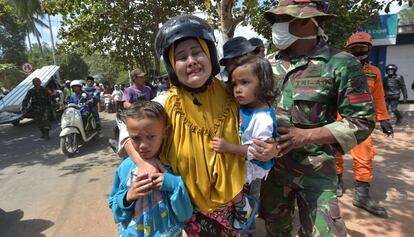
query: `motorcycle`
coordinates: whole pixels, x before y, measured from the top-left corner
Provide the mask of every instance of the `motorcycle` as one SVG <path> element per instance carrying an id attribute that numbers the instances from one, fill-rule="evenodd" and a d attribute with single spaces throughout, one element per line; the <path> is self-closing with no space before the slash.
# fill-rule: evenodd
<path id="1" fill-rule="evenodd" d="M 62 115 L 61 122 L 61 126 L 62 130 L 60 133 L 60 146 L 62 151 L 66 156 L 71 157 L 77 152 L 81 145 L 89 141 L 98 136 L 98 132 L 96 128 L 96 123 L 92 113 L 88 111 L 87 104 L 83 103 L 77 104 L 68 104 L 64 111 Z"/>
<path id="2" fill-rule="evenodd" d="M 117 111 L 116 116 L 116 123 L 113 129 L 114 138 L 110 138 L 108 141 L 109 145 L 113 151 L 117 154 L 118 152 L 118 145 L 120 129 L 120 126 L 126 126 L 122 124 L 125 124 L 125 116 L 122 111 Z"/>
<path id="3" fill-rule="evenodd" d="M 106 95 L 103 95 L 104 107 L 105 112 L 110 113 L 114 112 L 115 108 L 115 103 L 113 98 L 112 95 L 108 94 L 104 94 Z"/>

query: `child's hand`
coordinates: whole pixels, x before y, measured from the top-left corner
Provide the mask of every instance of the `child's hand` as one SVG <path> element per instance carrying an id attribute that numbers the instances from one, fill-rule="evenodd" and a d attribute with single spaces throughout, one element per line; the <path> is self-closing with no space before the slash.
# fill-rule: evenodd
<path id="1" fill-rule="evenodd" d="M 150 177 L 153 183 L 153 187 L 151 188 L 156 189 L 158 190 L 161 186 L 163 182 L 164 177 L 164 173 L 154 173 L 150 175 Z"/>
<path id="2" fill-rule="evenodd" d="M 230 144 L 223 138 L 219 138 L 215 137 L 214 139 L 213 137 L 213 147 L 216 152 L 220 152 L 223 153 L 228 152 Z"/>
<path id="3" fill-rule="evenodd" d="M 153 184 L 152 180 L 149 178 L 148 174 L 142 174 L 138 176 L 137 176 L 127 193 L 126 197 L 126 201 L 129 202 L 139 199 L 151 193 L 152 192 L 151 188 Z"/>

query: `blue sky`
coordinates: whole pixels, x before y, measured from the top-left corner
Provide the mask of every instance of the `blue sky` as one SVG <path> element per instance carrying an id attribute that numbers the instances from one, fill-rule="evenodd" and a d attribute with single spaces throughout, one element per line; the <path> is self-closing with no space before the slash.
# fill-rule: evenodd
<path id="1" fill-rule="evenodd" d="M 61 18 L 62 18 L 61 15 L 56 15 L 58 16 L 50 16 L 52 29 L 54 40 L 55 45 L 57 40 L 57 34 L 60 26 Z M 51 40 L 50 31 L 48 28 L 38 27 L 39 30 L 42 36 L 41 40 L 42 44 L 44 42 L 48 44 L 51 48 Z M 34 35 L 30 34 L 30 39 L 32 44 L 37 43 L 36 37 Z M 43 22 L 49 25 L 47 16 L 43 19 Z M 28 41 L 27 36 L 26 38 L 26 42 L 27 46 L 29 44 Z"/>

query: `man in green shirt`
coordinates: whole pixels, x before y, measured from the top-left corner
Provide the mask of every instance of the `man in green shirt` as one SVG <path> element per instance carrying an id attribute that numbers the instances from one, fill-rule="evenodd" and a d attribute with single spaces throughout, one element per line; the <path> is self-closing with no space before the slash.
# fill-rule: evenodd
<path id="1" fill-rule="evenodd" d="M 49 140 L 50 121 L 49 117 L 50 115 L 51 103 L 49 95 L 47 89 L 41 85 L 41 81 L 39 78 L 35 78 L 31 81 L 34 87 L 29 90 L 26 95 L 22 103 L 22 112 L 27 114 L 29 102 L 31 102 L 31 107 L 33 111 L 34 116 L 34 120 L 35 120 L 38 127 L 42 134 L 40 138 L 46 138 L 44 139 Z"/>
<path id="2" fill-rule="evenodd" d="M 70 80 L 66 80 L 64 89 L 63 93 L 63 97 L 64 103 L 68 102 L 70 97 L 71 97 L 73 93 L 71 88 L 70 85 L 71 80 L 70 82 Z"/>
<path id="3" fill-rule="evenodd" d="M 273 154 L 279 154 L 274 167 L 262 186 L 260 216 L 265 219 L 268 236 L 291 236 L 295 199 L 298 206 L 301 225 L 299 229 L 299 236 L 346 236 L 346 228 L 340 214 L 336 193 L 337 179 L 334 156 L 336 152 L 345 153 L 362 141 L 371 133 L 375 125 L 375 113 L 368 86 L 361 64 L 351 54 L 329 47 L 326 42 L 327 37 L 320 26 L 325 20 L 336 17 L 327 13 L 328 2 L 320 0 L 281 0 L 278 6 L 265 12 L 265 17 L 272 26 L 272 41 L 280 51 L 269 58 L 277 81 L 282 93 L 277 104 L 277 116 L 280 136 L 276 146 L 259 141 L 254 141 L 254 148 L 259 159 L 269 155 L 272 146 Z M 337 113 L 341 114 L 342 120 L 336 121 Z"/>

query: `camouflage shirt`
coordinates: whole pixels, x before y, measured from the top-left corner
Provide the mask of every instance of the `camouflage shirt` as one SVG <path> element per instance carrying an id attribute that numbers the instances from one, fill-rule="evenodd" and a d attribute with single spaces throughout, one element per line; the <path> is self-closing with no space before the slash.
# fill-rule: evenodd
<path id="1" fill-rule="evenodd" d="M 361 64 L 350 54 L 327 46 L 324 41 L 320 41 L 318 45 L 306 56 L 294 58 L 289 56 L 283 51 L 270 57 L 270 61 L 277 81 L 281 89 L 281 96 L 277 100 L 277 118 L 280 126 L 293 126 L 305 129 L 320 127 L 327 127 L 339 143 L 331 145 L 310 144 L 292 151 L 276 161 L 274 178 L 282 185 L 288 185 L 298 188 L 305 188 L 319 191 L 336 189 L 336 175 L 334 154 L 338 151 L 345 153 L 362 141 L 371 133 L 375 125 L 375 112 L 368 86 Z M 342 120 L 336 121 L 337 112 L 342 116 Z"/>
<path id="2" fill-rule="evenodd" d="M 50 106 L 50 98 L 48 94 L 47 89 L 43 87 L 40 87 L 37 91 L 35 87 L 32 87 L 27 93 L 22 103 L 22 108 L 26 108 L 30 100 L 31 100 L 31 106 L 35 111 L 39 111 L 44 109 L 45 108 Z"/>

